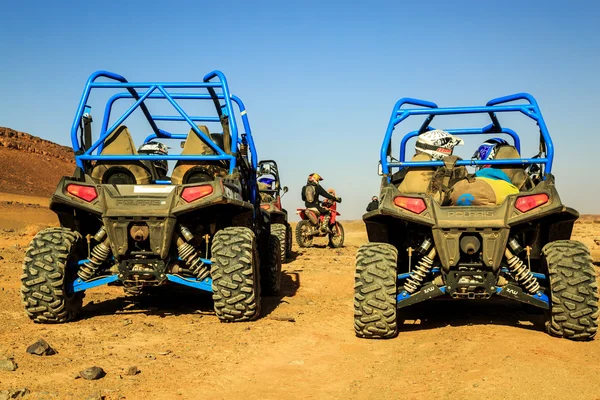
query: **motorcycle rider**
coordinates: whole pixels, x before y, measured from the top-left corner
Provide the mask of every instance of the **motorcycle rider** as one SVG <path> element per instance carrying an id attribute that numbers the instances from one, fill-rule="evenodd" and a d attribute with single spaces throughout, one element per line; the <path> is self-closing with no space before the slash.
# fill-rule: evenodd
<path id="1" fill-rule="evenodd" d="M 329 210 L 320 205 L 319 196 L 325 197 L 327 199 L 341 203 L 342 199 L 327 192 L 318 182 L 324 179 L 317 173 L 313 173 L 308 176 L 307 183 L 302 189 L 301 193 L 306 209 L 312 211 L 312 213 L 307 213 L 308 218 L 314 225 L 318 225 L 318 216 L 322 214 L 325 216 L 323 226 L 319 228 L 322 230 L 327 230 L 330 214 Z M 316 217 L 313 217 L 313 212 Z"/>

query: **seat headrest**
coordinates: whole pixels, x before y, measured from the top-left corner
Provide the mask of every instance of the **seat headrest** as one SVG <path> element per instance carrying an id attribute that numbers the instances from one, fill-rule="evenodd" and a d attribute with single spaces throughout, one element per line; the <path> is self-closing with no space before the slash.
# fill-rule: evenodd
<path id="1" fill-rule="evenodd" d="M 192 128 L 190 131 L 186 140 L 181 154 L 188 154 L 186 155 L 195 154 L 216 154 L 214 150 L 206 143 L 196 133 Z M 207 127 L 203 125 L 196 125 L 206 136 L 211 137 L 209 131 Z"/>
<path id="2" fill-rule="evenodd" d="M 92 178 L 101 183 L 108 184 L 149 184 L 152 180 L 152 174 L 142 162 L 138 161 L 97 161 L 90 174 Z M 137 151 L 132 138 L 126 126 L 122 125 L 113 131 L 106 139 L 102 150 L 99 154 L 106 155 L 136 155 Z"/>
<path id="3" fill-rule="evenodd" d="M 510 179 L 513 185 L 520 189 L 523 187 L 527 180 L 527 175 L 524 170 L 522 166 L 509 166 L 498 168 L 504 172 Z M 521 157 L 519 153 L 514 146 L 508 145 L 502 145 L 497 148 L 495 153 L 494 159 L 520 159 Z"/>
<path id="4" fill-rule="evenodd" d="M 117 128 L 109 135 L 105 141 L 101 154 L 110 155 L 133 155 L 137 154 L 137 151 L 135 145 L 126 125 L 122 125 Z"/>

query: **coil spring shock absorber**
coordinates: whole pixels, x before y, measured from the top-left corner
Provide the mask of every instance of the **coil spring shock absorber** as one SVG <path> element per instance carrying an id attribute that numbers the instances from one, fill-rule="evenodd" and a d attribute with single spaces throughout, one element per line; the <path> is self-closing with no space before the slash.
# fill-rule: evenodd
<path id="1" fill-rule="evenodd" d="M 92 278 L 102 264 L 107 258 L 111 251 L 109 245 L 109 239 L 103 240 L 106 236 L 106 232 L 103 227 L 94 235 L 94 239 L 99 242 L 91 251 L 87 261 L 81 265 L 77 273 L 77 274 L 82 280 L 86 281 Z"/>
<path id="2" fill-rule="evenodd" d="M 409 293 L 413 293 L 417 292 L 422 285 L 424 280 L 427 275 L 431 270 L 433 266 L 433 261 L 436 255 L 436 250 L 434 246 L 428 254 L 424 256 L 417 262 L 412 274 L 406 281 L 404 285 L 404 289 Z"/>
<path id="3" fill-rule="evenodd" d="M 184 262 L 196 277 L 199 280 L 205 280 L 210 274 L 210 270 L 204 262 L 202 262 L 201 257 L 193 246 L 187 242 L 193 238 L 192 233 L 185 226 L 180 226 L 180 230 L 182 235 L 178 237 L 177 241 L 178 253 L 179 256 Z"/>
<path id="4" fill-rule="evenodd" d="M 540 290 L 540 286 L 538 281 L 532 274 L 530 270 L 520 258 L 512 253 L 509 249 L 505 249 L 505 255 L 507 259 L 508 268 L 518 283 L 525 288 L 525 290 L 531 294 L 535 294 Z"/>

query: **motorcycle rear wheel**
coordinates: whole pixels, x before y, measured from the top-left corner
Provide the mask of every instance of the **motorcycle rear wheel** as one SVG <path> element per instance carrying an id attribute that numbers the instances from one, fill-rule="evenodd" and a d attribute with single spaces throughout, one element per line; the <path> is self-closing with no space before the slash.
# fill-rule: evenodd
<path id="1" fill-rule="evenodd" d="M 313 243 L 313 237 L 312 232 L 313 228 L 309 220 L 302 220 L 297 223 L 296 229 L 296 240 L 299 247 L 303 248 L 312 247 Z"/>

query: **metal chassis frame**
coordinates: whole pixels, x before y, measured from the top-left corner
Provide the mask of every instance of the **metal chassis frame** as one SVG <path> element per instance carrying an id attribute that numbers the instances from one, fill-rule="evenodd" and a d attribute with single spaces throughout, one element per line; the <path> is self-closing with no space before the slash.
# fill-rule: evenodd
<path id="1" fill-rule="evenodd" d="M 528 304 L 544 309 L 550 309 L 550 301 L 547 295 L 540 291 L 534 295 L 523 292 L 522 288 L 512 283 L 508 283 L 505 287 L 490 287 L 490 291 L 493 295 L 497 295 Z M 418 291 L 412 294 L 405 291 L 397 292 L 396 299 L 396 307 L 399 309 L 437 297 L 447 294 L 449 287 L 446 285 L 439 287 L 432 282 L 426 282 Z M 397 275 L 397 281 L 403 280 L 411 276 L 412 272 Z M 538 273 L 532 273 L 537 278 L 546 281 L 549 279 L 546 275 Z M 439 268 L 434 268 L 430 273 L 435 273 L 439 272 Z M 506 268 L 502 268 L 502 272 L 506 273 L 510 272 Z"/>
<path id="2" fill-rule="evenodd" d="M 443 161 L 416 162 L 406 161 L 406 144 L 409 139 L 434 128 L 429 125 L 436 115 L 450 115 L 488 113 L 493 123 L 479 129 L 455 129 L 447 130 L 450 134 L 463 135 L 504 133 L 509 135 L 514 139 L 516 149 L 520 152 L 520 141 L 516 132 L 510 129 L 502 127 L 497 118 L 496 113 L 511 112 L 520 112 L 535 121 L 540 129 L 540 140 L 544 142 L 546 153 L 544 158 L 523 158 L 516 160 L 460 160 L 455 164 L 460 166 L 477 165 L 522 165 L 537 164 L 544 165 L 544 174 L 551 174 L 554 152 L 554 148 L 551 138 L 537 102 L 533 96 L 527 93 L 518 93 L 493 99 L 484 106 L 440 108 L 433 102 L 411 98 L 401 98 L 394 106 L 380 151 L 380 159 L 383 173 L 390 182 L 390 168 L 421 167 L 431 167 L 444 166 Z M 403 137 L 400 147 L 400 160 L 396 162 L 388 162 L 387 155 L 394 129 L 400 123 L 411 115 L 423 115 L 427 116 L 424 122 L 419 130 L 410 132 Z M 529 104 L 504 105 L 518 100 L 525 100 Z M 413 105 L 421 108 L 401 108 L 405 105 Z"/>
<path id="3" fill-rule="evenodd" d="M 66 289 L 71 293 L 82 292 L 89 289 L 118 281 L 122 278 L 118 273 L 92 279 L 88 281 L 84 281 L 79 277 Z M 187 278 L 174 274 L 165 274 L 165 279 L 171 282 L 187 286 L 204 291 L 212 293 L 212 278 L 207 278 L 201 281 L 195 279 Z M 201 258 L 201 261 L 208 265 L 212 264 L 210 260 Z M 80 260 L 77 264 L 81 264 L 89 260 Z"/>

